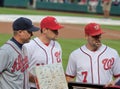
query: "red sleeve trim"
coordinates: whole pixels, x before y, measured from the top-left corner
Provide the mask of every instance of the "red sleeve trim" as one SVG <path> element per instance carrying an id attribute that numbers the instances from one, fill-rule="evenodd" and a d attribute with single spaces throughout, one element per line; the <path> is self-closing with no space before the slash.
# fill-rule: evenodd
<path id="1" fill-rule="evenodd" d="M 116 75 L 114 75 L 115 78 L 120 77 L 120 74 Z"/>
<path id="2" fill-rule="evenodd" d="M 70 75 L 66 74 L 64 75 L 72 78 L 74 78 L 75 76 Z"/>

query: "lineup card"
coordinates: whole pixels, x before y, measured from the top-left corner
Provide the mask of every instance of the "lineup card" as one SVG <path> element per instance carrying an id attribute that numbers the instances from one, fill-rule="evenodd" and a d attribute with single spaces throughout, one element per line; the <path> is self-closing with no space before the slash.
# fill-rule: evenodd
<path id="1" fill-rule="evenodd" d="M 68 88 L 64 72 L 63 68 L 61 63 L 56 63 L 52 64 L 44 65 L 36 66 L 35 70 L 37 78 L 37 83 L 38 81 L 37 85 L 38 85 L 40 89 L 68 89 Z"/>

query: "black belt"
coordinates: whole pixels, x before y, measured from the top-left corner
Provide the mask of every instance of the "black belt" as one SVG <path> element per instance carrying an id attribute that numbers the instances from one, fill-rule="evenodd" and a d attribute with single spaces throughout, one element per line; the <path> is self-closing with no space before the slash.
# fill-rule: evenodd
<path id="1" fill-rule="evenodd" d="M 29 88 L 32 89 L 36 89 L 38 88 L 32 87 Z"/>

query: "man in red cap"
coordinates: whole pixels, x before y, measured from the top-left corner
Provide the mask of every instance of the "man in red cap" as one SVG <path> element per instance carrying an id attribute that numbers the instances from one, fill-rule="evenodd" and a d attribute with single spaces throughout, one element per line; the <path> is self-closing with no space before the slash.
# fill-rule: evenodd
<path id="1" fill-rule="evenodd" d="M 64 27 L 58 23 L 55 17 L 50 16 L 46 16 L 48 17 L 43 18 L 40 23 L 41 33 L 40 35 L 29 42 L 29 43 L 24 45 L 23 48 L 27 49 L 26 55 L 27 55 L 30 62 L 29 65 L 30 71 L 29 69 L 30 73 L 30 80 L 29 78 L 31 87 L 30 89 L 37 89 L 35 84 L 34 75 L 35 77 L 35 72 L 33 72 L 34 67 L 35 69 L 36 64 L 43 65 L 51 64 L 55 63 L 59 63 L 62 62 L 62 52 L 60 44 L 55 40 L 57 39 L 59 32 L 57 31 Z"/>
<path id="2" fill-rule="evenodd" d="M 106 84 L 112 80 L 114 76 L 116 78 L 120 76 L 120 66 L 119 68 L 120 63 L 120 59 L 118 54 L 116 50 L 105 45 L 101 43 L 101 39 L 103 32 L 99 24 L 95 23 L 90 23 L 86 25 L 84 30 L 85 32 L 85 37 L 87 41 L 87 43 L 79 48 L 75 50 L 70 54 L 68 64 L 66 70 L 66 78 L 68 82 L 73 81 L 76 76 L 76 82 L 88 83 L 95 84 Z"/>

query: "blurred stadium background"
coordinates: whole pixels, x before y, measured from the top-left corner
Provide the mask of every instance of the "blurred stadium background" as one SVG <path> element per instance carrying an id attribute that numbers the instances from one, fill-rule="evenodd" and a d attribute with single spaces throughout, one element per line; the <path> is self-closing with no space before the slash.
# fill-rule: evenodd
<path id="1" fill-rule="evenodd" d="M 99 14 L 103 14 L 101 1 L 103 0 L 1 0 L 0 1 L 0 6 L 3 7 L 18 7 L 22 8 L 37 9 L 42 9 L 46 10 L 44 9 L 50 10 L 65 11 L 76 12 L 91 13 Z M 112 0 L 112 6 L 110 14 L 113 15 L 115 15 L 120 16 L 120 0 Z M 90 1 L 93 1 L 91 2 L 95 4 L 92 4 L 91 5 Z M 95 1 L 97 3 L 94 3 Z"/>
<path id="2" fill-rule="evenodd" d="M 0 7 L 5 7 L 10 8 L 8 7 L 17 8 L 29 9 L 34 10 L 32 9 L 37 10 L 52 10 L 56 11 L 69 12 L 81 13 L 92 14 L 101 14 L 99 15 L 103 14 L 101 3 L 101 0 L 96 0 L 98 1 L 95 6 L 96 7 L 92 7 L 89 3 L 90 0 L 0 0 Z M 112 6 L 110 14 L 112 15 L 110 16 L 117 16 L 119 19 L 120 13 L 120 0 L 113 0 Z M 83 87 L 87 87 L 88 89 L 88 87 L 93 88 L 101 89 L 105 86 L 101 85 L 95 85 L 87 84 L 89 85 L 84 84 L 74 83 L 69 83 L 69 89 L 73 89 L 73 86 L 77 86 L 77 88 L 77 89 L 81 89 L 79 88 L 78 87 L 78 86 L 82 86 L 82 88 L 83 89 Z M 60 42 L 63 43 L 63 41 Z M 8 18 L 7 16 L 6 18 Z M 76 46 L 75 48 L 77 48 Z M 78 44 L 79 46 L 79 43 Z"/>

